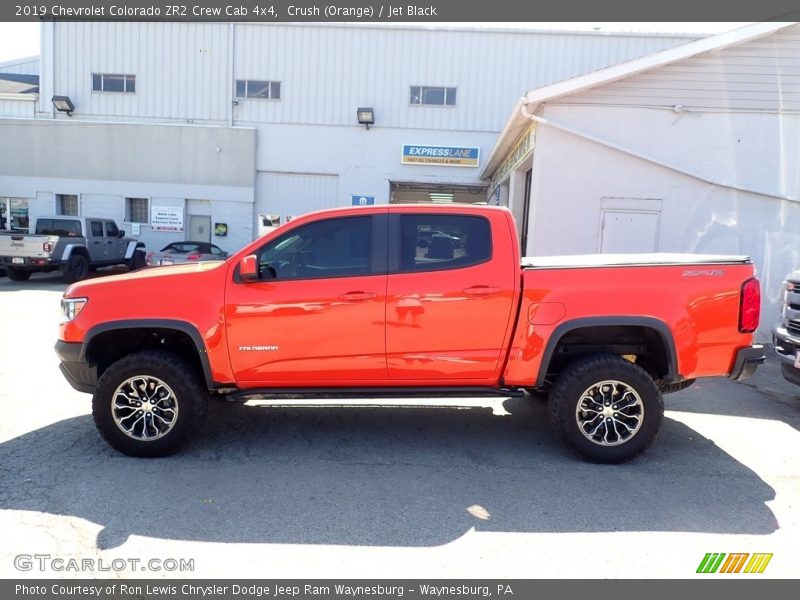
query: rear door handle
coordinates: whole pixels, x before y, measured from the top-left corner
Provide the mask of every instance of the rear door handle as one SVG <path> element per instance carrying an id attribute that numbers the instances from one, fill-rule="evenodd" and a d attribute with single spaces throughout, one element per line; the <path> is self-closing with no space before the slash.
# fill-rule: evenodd
<path id="1" fill-rule="evenodd" d="M 465 294 L 473 296 L 483 296 L 499 292 L 501 288 L 484 285 L 477 285 L 470 287 L 466 288 L 463 290 Z"/>
<path id="2" fill-rule="evenodd" d="M 363 301 L 375 298 L 377 293 L 366 292 L 360 291 L 352 291 L 339 296 L 339 299 L 345 301 Z"/>
<path id="3" fill-rule="evenodd" d="M 100 244 L 100 242 L 98 241 L 93 241 L 94 244 Z"/>

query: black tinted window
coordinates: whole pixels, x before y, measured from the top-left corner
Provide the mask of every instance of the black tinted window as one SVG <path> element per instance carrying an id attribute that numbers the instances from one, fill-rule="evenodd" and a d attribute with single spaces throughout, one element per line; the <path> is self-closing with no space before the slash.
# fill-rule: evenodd
<path id="1" fill-rule="evenodd" d="M 262 248 L 259 254 L 260 275 L 262 279 L 299 279 L 362 275 L 370 273 L 370 259 L 371 216 L 331 219 L 308 224 L 285 234 Z"/>
<path id="2" fill-rule="evenodd" d="M 81 237 L 81 231 L 80 222 L 60 219 L 38 219 L 36 227 L 36 235 L 49 235 L 75 237 Z"/>
<path id="3" fill-rule="evenodd" d="M 489 222 L 484 217 L 457 215 L 437 215 L 422 214 L 418 215 L 402 215 L 401 220 L 400 259 L 399 271 L 414 271 L 458 268 L 481 263 L 491 258 L 491 236 Z"/>
<path id="4" fill-rule="evenodd" d="M 106 235 L 109 237 L 118 237 L 119 231 L 115 223 L 111 222 L 106 222 L 105 225 Z"/>
<path id="5" fill-rule="evenodd" d="M 91 232 L 92 237 L 103 237 L 103 226 L 102 222 L 94 221 L 90 222 Z"/>

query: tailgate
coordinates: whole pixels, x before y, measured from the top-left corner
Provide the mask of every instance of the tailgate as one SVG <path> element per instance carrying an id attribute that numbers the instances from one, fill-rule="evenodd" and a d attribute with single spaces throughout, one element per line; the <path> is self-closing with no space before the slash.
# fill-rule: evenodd
<path id="1" fill-rule="evenodd" d="M 34 235 L 14 234 L 0 234 L 0 256 L 9 257 L 19 257 L 50 258 L 51 251 L 45 251 L 44 246 L 45 242 L 51 242 L 54 248 L 58 237 Z"/>

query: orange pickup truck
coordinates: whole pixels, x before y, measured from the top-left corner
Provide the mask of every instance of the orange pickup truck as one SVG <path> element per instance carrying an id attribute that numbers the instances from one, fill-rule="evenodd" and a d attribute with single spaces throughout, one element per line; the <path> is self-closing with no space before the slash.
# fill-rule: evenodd
<path id="1" fill-rule="evenodd" d="M 622 462 L 644 451 L 655 438 L 663 416 L 662 394 L 683 389 L 700 377 L 746 378 L 764 361 L 763 347 L 752 345 L 760 310 L 760 287 L 748 257 L 659 254 L 521 258 L 513 217 L 507 209 L 482 206 L 388 205 L 323 211 L 300 217 L 260 238 L 225 261 L 163 267 L 73 284 L 61 299 L 64 316 L 56 346 L 64 376 L 75 389 L 93 394 L 93 415 L 100 433 L 115 449 L 133 456 L 161 456 L 175 451 L 203 421 L 209 396 L 241 401 L 289 394 L 296 397 L 368 395 L 375 398 L 408 395 L 438 399 L 450 395 L 522 395 L 527 391 L 548 392 L 552 423 L 562 440 L 582 457 L 595 462 Z"/>

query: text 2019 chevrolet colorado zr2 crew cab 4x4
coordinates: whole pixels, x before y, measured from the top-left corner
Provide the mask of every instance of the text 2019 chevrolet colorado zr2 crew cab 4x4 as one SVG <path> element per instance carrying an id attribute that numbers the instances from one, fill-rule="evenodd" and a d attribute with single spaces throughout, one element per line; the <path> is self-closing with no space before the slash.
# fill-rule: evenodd
<path id="1" fill-rule="evenodd" d="M 71 285 L 62 299 L 64 315 L 56 348 L 64 375 L 75 389 L 93 394 L 93 416 L 102 436 L 119 451 L 135 456 L 160 456 L 176 450 L 204 418 L 209 394 L 240 400 L 286 394 L 303 395 L 368 393 L 376 397 L 409 393 L 436 398 L 448 394 L 514 394 L 533 389 L 549 392 L 550 416 L 561 439 L 581 456 L 596 462 L 619 462 L 637 455 L 651 444 L 660 426 L 663 412 L 662 393 L 681 389 L 698 377 L 746 378 L 764 359 L 763 347 L 752 345 L 760 310 L 760 287 L 748 257 L 656 254 L 520 258 L 515 224 L 509 210 L 487 206 L 388 205 L 323 211 L 292 220 L 222 262 L 166 267 Z"/>

